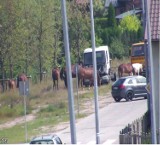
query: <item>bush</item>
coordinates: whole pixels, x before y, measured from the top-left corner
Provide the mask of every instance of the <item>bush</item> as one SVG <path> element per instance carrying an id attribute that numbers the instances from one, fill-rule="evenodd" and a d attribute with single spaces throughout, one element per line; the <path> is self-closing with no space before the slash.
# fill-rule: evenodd
<path id="1" fill-rule="evenodd" d="M 114 58 L 122 59 L 124 56 L 127 56 L 129 51 L 127 50 L 123 44 L 119 39 L 115 38 L 115 40 L 114 38 L 110 46 L 110 52 Z"/>

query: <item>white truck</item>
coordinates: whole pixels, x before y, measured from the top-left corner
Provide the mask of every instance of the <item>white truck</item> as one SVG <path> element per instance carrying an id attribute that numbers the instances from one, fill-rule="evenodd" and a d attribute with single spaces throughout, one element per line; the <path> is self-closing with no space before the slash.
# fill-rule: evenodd
<path id="1" fill-rule="evenodd" d="M 99 72 L 101 79 L 101 84 L 108 83 L 111 81 L 109 80 L 113 80 L 115 79 L 116 81 L 116 77 L 115 73 L 111 72 L 111 60 L 110 58 L 108 46 L 100 46 L 96 48 L 95 49 L 96 55 L 97 67 L 97 71 Z M 83 61 L 84 67 L 91 67 L 93 66 L 92 55 L 92 48 L 86 48 L 84 51 L 83 57 Z"/>

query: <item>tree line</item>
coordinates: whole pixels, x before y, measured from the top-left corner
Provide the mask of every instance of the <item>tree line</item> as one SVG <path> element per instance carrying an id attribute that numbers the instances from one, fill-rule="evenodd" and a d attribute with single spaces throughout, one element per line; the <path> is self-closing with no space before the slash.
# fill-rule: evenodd
<path id="1" fill-rule="evenodd" d="M 63 37 L 62 19 L 61 10 L 61 1 L 57 0 L 0 0 L 0 70 L 0 79 L 7 78 L 15 78 L 20 72 L 24 72 L 28 75 L 32 76 L 34 81 L 34 76 L 39 76 L 39 80 L 42 81 L 42 76 L 44 72 L 50 73 L 51 69 L 56 66 L 65 66 L 65 59 Z M 142 39 L 142 31 L 141 22 L 137 16 L 128 16 L 119 21 L 115 20 L 115 15 L 114 8 L 111 3 L 108 9 L 104 9 L 105 0 L 100 1 L 94 1 L 94 16 L 95 24 L 96 46 L 104 45 L 108 45 L 113 58 L 121 59 L 123 56 L 128 57 L 129 48 L 131 47 L 131 44 Z M 83 58 L 83 50 L 86 48 L 91 47 L 90 18 L 90 8 L 89 3 L 79 3 L 74 0 L 67 0 L 66 3 L 68 21 L 69 29 L 69 42 L 70 46 L 71 58 L 72 63 L 80 62 Z"/>

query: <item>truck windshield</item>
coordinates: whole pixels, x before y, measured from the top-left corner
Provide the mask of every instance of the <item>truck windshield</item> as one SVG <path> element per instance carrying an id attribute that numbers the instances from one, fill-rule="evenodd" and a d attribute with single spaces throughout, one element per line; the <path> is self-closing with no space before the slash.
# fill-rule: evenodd
<path id="1" fill-rule="evenodd" d="M 106 62 L 105 55 L 105 51 L 98 51 L 97 50 L 96 55 L 97 64 L 101 64 L 102 62 L 102 64 Z M 92 65 L 92 52 L 88 52 L 90 53 L 84 53 L 84 65 Z"/>
<path id="2" fill-rule="evenodd" d="M 132 56 L 144 56 L 144 45 L 135 45 L 137 46 L 132 46 Z"/>

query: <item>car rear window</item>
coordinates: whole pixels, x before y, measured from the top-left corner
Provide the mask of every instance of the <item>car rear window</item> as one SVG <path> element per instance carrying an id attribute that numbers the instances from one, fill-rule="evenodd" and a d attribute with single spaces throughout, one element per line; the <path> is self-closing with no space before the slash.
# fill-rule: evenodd
<path id="1" fill-rule="evenodd" d="M 119 85 L 124 83 L 125 79 L 120 79 L 116 81 L 113 85 L 114 86 L 119 86 Z"/>
<path id="2" fill-rule="evenodd" d="M 146 83 L 146 78 L 137 78 L 136 81 L 137 79 L 137 83 Z"/>
<path id="3" fill-rule="evenodd" d="M 54 144 L 52 140 L 35 140 L 37 141 L 33 141 L 29 144 Z"/>

